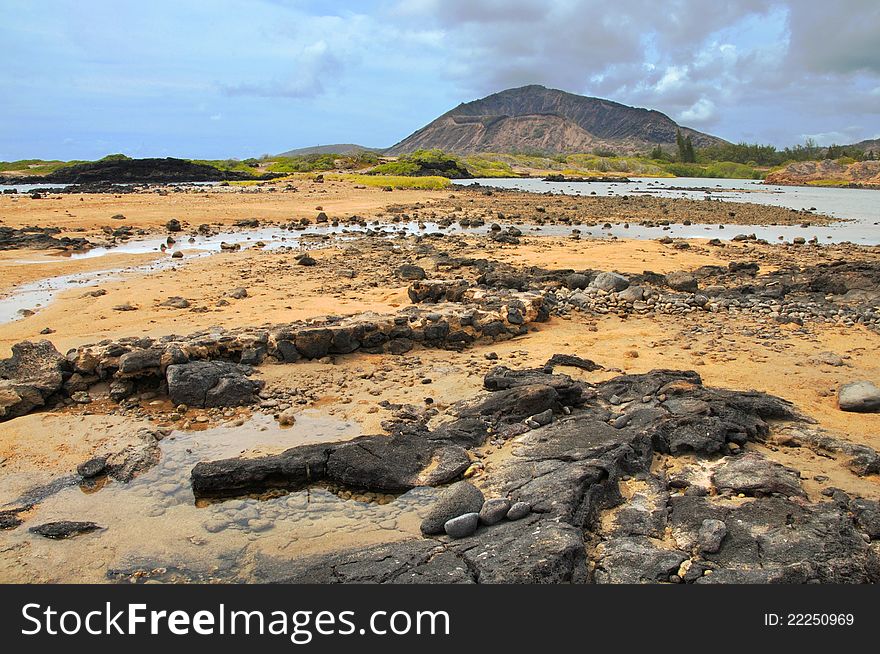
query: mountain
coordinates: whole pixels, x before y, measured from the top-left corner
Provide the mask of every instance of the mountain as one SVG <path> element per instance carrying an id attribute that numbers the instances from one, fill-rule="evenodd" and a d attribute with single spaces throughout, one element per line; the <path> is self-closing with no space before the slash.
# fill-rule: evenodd
<path id="1" fill-rule="evenodd" d="M 291 157 L 318 154 L 318 155 L 327 154 L 349 155 L 361 152 L 375 152 L 380 153 L 384 151 L 384 148 L 370 148 L 356 144 L 331 144 L 329 145 L 321 145 L 290 150 L 279 154 L 278 156 Z"/>
<path id="2" fill-rule="evenodd" d="M 871 152 L 876 155 L 880 155 L 880 138 L 872 139 L 865 140 L 847 147 L 852 147 L 863 151 L 866 153 Z"/>
<path id="3" fill-rule="evenodd" d="M 386 154 L 397 155 L 420 149 L 436 148 L 461 154 L 481 152 L 531 152 L 554 153 L 589 152 L 600 147 L 622 153 L 643 152 L 657 145 L 674 147 L 678 128 L 686 136 L 690 136 L 695 147 L 722 144 L 722 139 L 680 126 L 664 114 L 656 111 L 631 107 L 607 100 L 577 95 L 537 85 L 531 85 L 499 92 L 478 100 L 462 104 L 441 116 L 390 148 Z"/>

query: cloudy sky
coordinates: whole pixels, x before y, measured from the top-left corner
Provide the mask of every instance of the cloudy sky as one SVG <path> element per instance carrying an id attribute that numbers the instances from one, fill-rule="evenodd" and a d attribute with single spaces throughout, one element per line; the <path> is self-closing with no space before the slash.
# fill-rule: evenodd
<path id="1" fill-rule="evenodd" d="M 24 158 L 96 158 L 115 151 L 135 156 L 244 157 L 322 143 L 349 142 L 388 147 L 453 106 L 505 88 L 534 83 L 660 110 L 682 123 L 730 140 L 790 145 L 811 137 L 824 144 L 880 137 L 880 0 L 712 0 L 361 0 L 341 3 L 304 0 L 151 0 L 145 3 L 114 0 L 0 0 L 0 38 L 5 56 L 0 71 L 0 161 Z"/>

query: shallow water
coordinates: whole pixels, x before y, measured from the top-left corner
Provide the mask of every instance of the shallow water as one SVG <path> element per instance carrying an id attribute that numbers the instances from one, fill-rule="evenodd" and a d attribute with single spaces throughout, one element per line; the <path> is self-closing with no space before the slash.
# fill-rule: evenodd
<path id="1" fill-rule="evenodd" d="M 616 223 L 607 228 L 568 225 L 520 226 L 526 235 L 567 236 L 577 227 L 583 237 L 610 238 L 656 239 L 665 236 L 680 238 L 730 239 L 739 234 L 751 235 L 772 242 L 791 241 L 795 238 L 816 239 L 821 243 L 850 242 L 863 245 L 880 245 L 880 192 L 860 189 L 767 186 L 758 181 L 691 178 L 634 178 L 631 183 L 611 182 L 546 182 L 536 179 L 503 179 L 456 180 L 455 184 L 466 185 L 475 183 L 502 188 L 513 188 L 533 192 L 608 196 L 630 194 L 648 194 L 660 197 L 701 199 L 725 202 L 751 202 L 800 210 L 807 209 L 839 218 L 841 222 L 825 226 L 690 225 L 676 224 L 654 227 Z M 328 239 L 352 238 L 368 231 L 409 235 L 435 232 L 484 234 L 489 231 L 488 225 L 464 229 L 456 225 L 444 228 L 435 223 L 408 222 L 396 223 L 370 223 L 369 227 L 313 225 L 301 230 L 287 230 L 277 227 L 237 230 L 208 235 L 174 234 L 175 242 L 168 245 L 166 235 L 122 241 L 113 247 L 98 247 L 68 255 L 71 259 L 96 258 L 112 253 L 139 254 L 164 251 L 169 254 L 181 249 L 189 258 L 222 252 L 222 244 L 238 244 L 243 250 L 261 243 L 266 250 L 282 247 L 312 248 L 321 246 Z M 57 293 L 73 288 L 91 286 L 118 279 L 122 273 L 147 273 L 165 269 L 182 262 L 169 257 L 157 262 L 125 269 L 113 268 L 40 280 L 17 287 L 0 299 L 0 324 L 21 318 L 23 310 L 35 311 L 52 301 Z M 37 263 L 23 259 L 20 264 Z"/>
<path id="2" fill-rule="evenodd" d="M 626 230 L 621 224 L 613 225 L 610 230 L 591 230 L 583 235 L 611 235 L 619 237 L 652 239 L 664 235 L 681 238 L 712 238 L 729 239 L 739 233 L 752 234 L 769 241 L 788 240 L 801 236 L 808 239 L 815 236 L 823 243 L 851 242 L 868 245 L 880 244 L 880 190 L 765 185 L 760 180 L 735 180 L 696 178 L 631 178 L 631 183 L 613 182 L 548 182 L 538 179 L 507 178 L 454 180 L 455 184 L 466 186 L 474 183 L 501 188 L 514 189 L 537 193 L 608 196 L 636 195 L 769 205 L 797 210 L 809 210 L 847 221 L 832 225 L 803 228 L 796 226 L 764 226 L 728 225 L 722 230 L 716 225 L 671 225 L 666 228 L 649 228 L 633 226 Z"/>
<path id="3" fill-rule="evenodd" d="M 303 410 L 292 428 L 281 428 L 271 417 L 258 414 L 243 425 L 218 427 L 194 432 L 174 432 L 160 443 L 161 462 L 127 484 L 109 481 L 97 490 L 86 492 L 78 486 L 68 487 L 41 502 L 22 526 L 0 535 L 0 581 L 22 581 L 37 578 L 54 581 L 86 581 L 146 579 L 211 581 L 217 579 L 251 580 L 252 569 L 259 557 L 288 559 L 314 553 L 346 549 L 363 544 L 396 540 L 417 534 L 420 517 L 436 496 L 434 489 L 416 489 L 399 496 L 353 495 L 319 487 L 289 493 L 283 491 L 212 502 L 195 502 L 190 482 L 190 471 L 197 462 L 237 456 L 243 453 L 270 454 L 301 444 L 347 440 L 360 435 L 359 427 L 312 410 Z M 27 527 L 55 520 L 93 521 L 106 529 L 56 542 L 27 532 Z M 35 561 L 33 571 L 11 564 L 10 552 L 26 552 L 25 561 Z"/>

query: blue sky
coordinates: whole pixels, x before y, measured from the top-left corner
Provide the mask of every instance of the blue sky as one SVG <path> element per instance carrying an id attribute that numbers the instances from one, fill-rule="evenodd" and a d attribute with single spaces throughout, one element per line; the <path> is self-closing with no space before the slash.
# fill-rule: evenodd
<path id="1" fill-rule="evenodd" d="M 350 142 L 388 147 L 454 105 L 509 87 L 535 83 L 665 111 L 677 121 L 726 138 L 789 145 L 811 137 L 828 144 L 880 137 L 880 1 L 843 0 L 833 3 L 791 1 L 619 0 L 612 3 L 587 0 L 363 0 L 356 2 L 314 2 L 306 0 L 122 1 L 0 0 L 0 38 L 6 58 L 0 72 L 0 158 L 94 158 L 117 151 L 134 156 L 247 157 L 321 143 Z"/>

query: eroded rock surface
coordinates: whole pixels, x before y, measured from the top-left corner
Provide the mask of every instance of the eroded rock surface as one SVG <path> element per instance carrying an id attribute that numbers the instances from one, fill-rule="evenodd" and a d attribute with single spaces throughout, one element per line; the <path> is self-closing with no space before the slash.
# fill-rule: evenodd
<path id="1" fill-rule="evenodd" d="M 363 437 L 350 443 L 296 448 L 278 456 L 198 464 L 193 471 L 194 487 L 220 493 L 295 481 L 305 485 L 321 479 L 383 487 L 423 483 L 428 471 L 445 470 L 444 481 L 457 479 L 463 468 L 442 464 L 454 446 L 466 461 L 467 449 L 480 445 L 485 438 L 502 439 L 508 455 L 499 459 L 479 479 L 479 488 L 462 480 L 449 487 L 422 524 L 423 538 L 307 558 L 283 565 L 269 558 L 261 561 L 256 574 L 262 580 L 339 583 L 583 583 L 868 582 L 880 580 L 877 540 L 880 523 L 877 503 L 837 492 L 830 501 L 813 504 L 806 500 L 797 472 L 747 450 L 749 442 L 762 441 L 770 434 L 770 420 L 806 427 L 790 403 L 755 391 L 739 392 L 705 387 L 696 372 L 664 370 L 618 377 L 594 386 L 542 371 L 495 369 L 486 376 L 487 394 L 452 408 L 453 420 L 430 431 L 421 423 L 392 435 Z M 520 406 L 523 389 L 550 398 L 551 422 L 532 425 Z M 685 455 L 689 462 L 672 476 L 656 461 Z M 516 506 L 527 510 L 510 516 Z"/>

